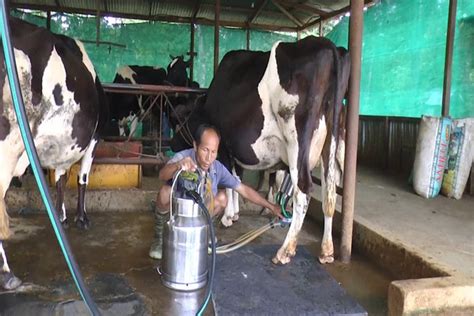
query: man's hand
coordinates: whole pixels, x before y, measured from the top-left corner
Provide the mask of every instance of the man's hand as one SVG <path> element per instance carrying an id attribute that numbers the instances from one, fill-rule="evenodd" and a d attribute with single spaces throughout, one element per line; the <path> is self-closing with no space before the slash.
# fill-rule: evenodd
<path id="1" fill-rule="evenodd" d="M 189 171 L 193 172 L 196 170 L 197 166 L 191 157 L 186 157 L 184 158 L 178 162 L 179 167 L 185 171 Z"/>
<path id="2" fill-rule="evenodd" d="M 269 208 L 271 212 L 272 212 L 274 216 L 276 216 L 280 219 L 284 219 L 283 215 L 282 215 L 280 206 L 277 204 L 269 202 L 271 207 L 272 208 Z"/>

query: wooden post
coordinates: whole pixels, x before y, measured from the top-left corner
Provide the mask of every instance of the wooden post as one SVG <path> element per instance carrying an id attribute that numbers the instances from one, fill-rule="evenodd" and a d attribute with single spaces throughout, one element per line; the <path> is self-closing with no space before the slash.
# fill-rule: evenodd
<path id="1" fill-rule="evenodd" d="M 216 72 L 218 67 L 219 61 L 219 30 L 220 10 L 220 0 L 216 0 L 215 7 L 215 14 L 214 41 L 214 75 Z"/>
<path id="2" fill-rule="evenodd" d="M 351 58 L 351 69 L 349 85 L 349 101 L 347 118 L 346 145 L 345 162 L 343 184 L 342 213 L 342 231 L 340 251 L 341 255 L 341 261 L 344 263 L 349 263 L 351 258 L 354 208 L 357 156 L 358 135 L 359 113 L 360 83 L 361 71 L 361 56 L 364 0 L 351 0 L 349 43 L 349 50 Z"/>
<path id="3" fill-rule="evenodd" d="M 450 98 L 451 88 L 452 68 L 453 46 L 455 32 L 456 18 L 457 0 L 450 0 L 449 7 L 449 13 L 447 31 L 446 50 L 445 59 L 444 80 L 443 85 L 442 108 L 442 116 L 449 116 L 450 108 Z"/>

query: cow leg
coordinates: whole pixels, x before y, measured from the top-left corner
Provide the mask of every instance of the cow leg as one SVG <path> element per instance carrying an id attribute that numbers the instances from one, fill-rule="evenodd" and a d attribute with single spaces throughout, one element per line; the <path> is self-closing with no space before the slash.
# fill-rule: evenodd
<path id="1" fill-rule="evenodd" d="M 221 223 L 226 227 L 230 227 L 233 223 L 233 222 L 238 220 L 239 218 L 239 196 L 237 192 L 233 190 L 229 189 L 226 189 L 226 193 L 228 202 L 226 207 L 224 213 L 223 217 L 221 219 Z M 240 178 L 237 174 L 237 173 L 234 167 L 233 170 L 233 175 L 240 179 Z"/>
<path id="2" fill-rule="evenodd" d="M 324 264 L 327 263 L 332 263 L 334 260 L 334 252 L 332 236 L 332 224 L 334 211 L 334 207 L 331 207 L 331 199 L 329 196 L 327 179 L 324 175 L 325 170 L 324 166 L 325 166 L 324 160 L 321 166 L 321 175 L 322 197 L 322 206 L 324 217 L 324 229 L 323 236 L 321 244 L 321 252 L 319 258 L 320 263 Z"/>
<path id="3" fill-rule="evenodd" d="M 5 289 L 8 290 L 14 289 L 22 283 L 11 271 L 8 265 L 6 255 L 3 246 L 3 241 L 9 238 L 11 233 L 9 227 L 9 218 L 7 213 L 5 201 L 4 199 L 15 169 L 18 162 L 18 158 L 14 158 L 15 155 L 6 155 L 12 151 L 7 149 L 12 147 L 2 143 L 0 146 L 0 151 L 3 155 L 0 155 L 0 164 L 1 168 L 0 177 L 0 286 Z"/>
<path id="4" fill-rule="evenodd" d="M 13 177 L 21 177 L 25 172 L 29 164 L 29 160 L 26 152 L 23 152 L 23 153 L 17 163 L 13 174 Z M 20 209 L 20 213 L 27 212 L 29 211 L 28 207 L 23 207 Z"/>
<path id="5" fill-rule="evenodd" d="M 239 213 L 240 209 L 239 204 L 239 195 L 237 191 L 233 190 L 233 198 L 234 210 L 234 214 L 232 218 L 231 217 L 232 221 L 238 221 L 239 217 Z M 241 177 L 239 176 L 234 167 L 233 171 L 233 175 L 236 177 L 240 180 L 241 180 Z"/>
<path id="6" fill-rule="evenodd" d="M 85 193 L 94 156 L 96 146 L 98 142 L 98 137 L 95 135 L 88 147 L 81 161 L 81 167 L 80 172 L 78 176 L 78 197 L 77 214 L 75 220 L 76 226 L 81 229 L 88 229 L 90 226 L 90 222 L 87 216 L 85 204 Z"/>
<path id="7" fill-rule="evenodd" d="M 13 176 L 14 169 L 18 162 L 18 158 L 21 154 L 15 155 L 10 151 L 9 152 L 10 145 L 5 143 L 0 143 L 0 198 L 0 241 L 4 240 L 9 238 L 11 233 L 9 227 L 9 219 L 7 211 L 5 202 L 5 198 L 6 192 L 10 184 L 11 180 Z"/>
<path id="8" fill-rule="evenodd" d="M 0 271 L 0 286 L 6 290 L 13 290 L 20 286 L 22 282 L 19 278 L 16 277 L 10 269 L 8 264 L 6 255 L 5 251 L 3 247 L 3 241 L 0 240 L 0 262 L 1 266 Z"/>
<path id="9" fill-rule="evenodd" d="M 296 187 L 293 197 L 293 212 L 292 221 L 288 232 L 283 244 L 272 261 L 275 264 L 285 264 L 289 263 L 292 257 L 296 254 L 297 238 L 300 231 L 307 211 L 308 205 L 308 200 L 307 195 L 302 192 Z"/>
<path id="10" fill-rule="evenodd" d="M 332 222 L 336 204 L 336 182 L 338 179 L 339 170 L 336 165 L 337 161 L 336 142 L 333 136 L 330 140 L 331 141 L 326 143 L 322 154 L 321 173 L 322 195 L 322 205 L 324 216 L 324 231 L 321 246 L 321 252 L 318 260 L 323 264 L 328 263 L 332 263 L 334 260 L 334 252 L 332 236 Z"/>
<path id="11" fill-rule="evenodd" d="M 276 173 L 274 172 L 264 172 L 259 182 L 259 185 L 263 186 L 263 184 L 261 185 L 260 182 L 262 182 L 266 180 L 267 174 L 268 176 L 268 189 L 267 200 L 273 203 L 275 203 L 275 194 L 277 193 L 277 189 L 275 188 L 276 182 L 275 184 L 276 178 Z M 265 215 L 269 213 L 269 212 L 264 206 L 260 211 L 260 215 Z M 263 177 L 263 181 L 261 180 Z"/>
<path id="12" fill-rule="evenodd" d="M 25 171 L 29 164 L 29 160 L 26 152 L 23 152 L 23 153 L 18 161 L 14 170 L 13 176 L 15 177 L 19 177 L 22 176 L 25 172 Z"/>
<path id="13" fill-rule="evenodd" d="M 127 117 L 125 117 L 118 121 L 119 135 L 120 136 L 127 136 L 126 130 L 127 128 Z"/>
<path id="14" fill-rule="evenodd" d="M 280 192 L 282 184 L 286 174 L 286 172 L 282 170 L 278 170 L 270 173 L 269 178 L 269 192 L 266 199 L 273 203 L 277 203 L 278 205 L 278 201 L 275 200 L 276 198 L 277 193 Z M 270 213 L 270 211 L 263 208 L 260 213 L 261 214 Z"/>
<path id="15" fill-rule="evenodd" d="M 234 199 L 234 195 L 232 189 L 227 188 L 226 191 L 227 200 L 228 202 L 226 207 L 224 211 L 224 214 L 221 219 L 221 223 L 226 227 L 230 227 L 233 223 L 232 219 L 234 216 L 235 211 L 234 207 L 235 207 L 233 199 Z"/>
<path id="16" fill-rule="evenodd" d="M 68 225 L 67 214 L 64 202 L 64 191 L 66 180 L 66 170 L 62 169 L 56 169 L 55 172 L 56 189 L 57 195 L 56 205 L 56 209 L 58 213 L 59 219 L 61 223 L 64 228 L 68 228 Z"/>

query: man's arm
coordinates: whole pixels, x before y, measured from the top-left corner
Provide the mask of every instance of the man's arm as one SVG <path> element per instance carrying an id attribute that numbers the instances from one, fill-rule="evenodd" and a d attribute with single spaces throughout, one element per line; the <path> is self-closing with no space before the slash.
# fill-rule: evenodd
<path id="1" fill-rule="evenodd" d="M 167 164 L 163 166 L 159 173 L 159 179 L 163 181 L 167 181 L 171 179 L 172 179 L 176 172 L 182 168 L 185 171 L 195 171 L 197 166 L 194 162 L 191 157 L 186 157 L 176 162 Z"/>
<path id="2" fill-rule="evenodd" d="M 235 190 L 246 199 L 258 205 L 266 208 L 270 210 L 274 215 L 279 217 L 280 218 L 284 218 L 281 214 L 280 207 L 276 204 L 270 202 L 259 194 L 259 193 L 252 188 L 242 183 L 240 183 L 240 184 Z"/>

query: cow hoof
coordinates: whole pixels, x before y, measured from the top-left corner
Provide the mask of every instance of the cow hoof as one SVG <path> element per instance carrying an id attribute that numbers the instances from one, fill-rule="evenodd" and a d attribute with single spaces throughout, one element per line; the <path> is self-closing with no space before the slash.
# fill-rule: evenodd
<path id="1" fill-rule="evenodd" d="M 224 215 L 221 219 L 221 222 L 224 227 L 228 227 L 232 226 L 233 223 L 232 218 L 228 217 Z"/>
<path id="2" fill-rule="evenodd" d="M 280 258 L 277 254 L 273 259 L 272 257 L 272 263 L 276 265 L 283 265 L 288 264 L 291 260 L 292 259 L 288 256 L 284 256 Z"/>
<path id="3" fill-rule="evenodd" d="M 18 278 L 11 272 L 7 272 L 3 273 L 0 273 L 0 286 L 6 290 L 13 290 L 19 287 L 22 283 L 22 281 Z"/>
<path id="4" fill-rule="evenodd" d="M 82 219 L 77 219 L 76 222 L 76 227 L 80 229 L 81 230 L 88 230 L 90 227 L 90 223 L 88 219 L 86 218 Z"/>
<path id="5" fill-rule="evenodd" d="M 232 221 L 235 222 L 239 220 L 239 216 L 240 215 L 236 214 L 232 217 Z"/>
<path id="6" fill-rule="evenodd" d="M 323 256 L 319 256 L 318 258 L 320 263 L 322 264 L 326 264 L 333 263 L 334 261 L 334 256 L 332 255 L 327 255 Z"/>
<path id="7" fill-rule="evenodd" d="M 61 221 L 61 226 L 62 224 L 63 229 L 67 229 L 69 228 L 69 224 L 67 219 L 63 220 L 65 221 Z"/>

